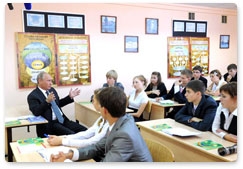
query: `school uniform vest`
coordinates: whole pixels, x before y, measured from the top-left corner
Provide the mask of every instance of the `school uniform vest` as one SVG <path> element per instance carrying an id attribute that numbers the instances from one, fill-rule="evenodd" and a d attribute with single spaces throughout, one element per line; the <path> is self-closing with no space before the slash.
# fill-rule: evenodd
<path id="1" fill-rule="evenodd" d="M 227 132 L 232 134 L 237 135 L 237 116 L 233 115 L 233 117 L 230 125 L 228 129 L 229 130 L 224 129 L 225 117 L 223 112 L 221 112 L 220 117 L 220 128 Z"/>

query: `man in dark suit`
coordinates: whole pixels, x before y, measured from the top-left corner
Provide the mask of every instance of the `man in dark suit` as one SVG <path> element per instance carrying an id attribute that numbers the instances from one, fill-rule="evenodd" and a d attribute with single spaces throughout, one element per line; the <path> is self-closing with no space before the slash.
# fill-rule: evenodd
<path id="1" fill-rule="evenodd" d="M 42 72 L 38 74 L 37 78 L 37 82 L 38 86 L 28 95 L 27 99 L 29 106 L 30 111 L 36 116 L 43 116 L 47 121 L 48 119 L 48 124 L 37 125 L 37 135 L 40 137 L 44 137 L 44 133 L 49 134 L 61 135 L 74 134 L 78 132 L 86 130 L 87 129 L 83 126 L 75 122 L 69 120 L 62 111 L 61 108 L 62 107 L 73 102 L 74 102 L 73 98 L 81 93 L 79 89 L 72 90 L 72 88 L 69 93 L 69 95 L 64 98 L 60 99 L 56 91 L 52 86 L 52 78 L 49 74 L 45 72 Z M 56 115 L 53 110 L 52 100 L 53 101 L 54 101 L 61 111 L 62 112 L 60 112 L 64 120 L 64 122 L 59 122 Z M 47 93 L 48 90 L 48 95 Z"/>
<path id="2" fill-rule="evenodd" d="M 207 87 L 207 79 L 202 76 L 202 70 L 203 70 L 201 66 L 197 65 L 195 66 L 194 66 L 192 70 L 193 76 L 191 80 L 201 80 L 204 84 L 206 89 Z"/>
<path id="3" fill-rule="evenodd" d="M 101 161 L 106 162 L 152 162 L 152 158 L 150 152 L 137 127 L 132 116 L 126 113 L 126 106 L 127 98 L 125 93 L 120 88 L 116 87 L 109 87 L 103 89 L 98 95 L 98 99 L 100 103 L 100 112 L 103 118 L 109 122 L 109 128 L 105 137 L 95 144 L 82 148 L 70 150 L 68 153 L 59 152 L 59 154 L 55 155 L 52 154 L 50 158 L 52 162 L 59 162 L 64 161 L 67 159 L 78 160 L 82 160 L 91 159 L 98 156 L 101 157 Z"/>
<path id="4" fill-rule="evenodd" d="M 188 83 L 186 87 L 186 92 L 185 97 L 186 95 L 187 100 L 186 104 L 179 110 L 175 116 L 175 120 L 178 122 L 182 123 L 189 126 L 201 131 L 211 131 L 212 125 L 215 115 L 217 107 L 217 103 L 216 102 L 211 96 L 205 95 L 204 96 L 205 91 L 205 87 L 202 81 L 198 80 L 193 80 Z"/>

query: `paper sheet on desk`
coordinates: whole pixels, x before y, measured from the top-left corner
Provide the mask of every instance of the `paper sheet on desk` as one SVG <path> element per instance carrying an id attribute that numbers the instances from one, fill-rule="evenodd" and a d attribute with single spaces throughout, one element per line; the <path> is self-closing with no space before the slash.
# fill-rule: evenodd
<path id="1" fill-rule="evenodd" d="M 69 147 L 61 146 L 56 146 L 58 147 L 48 148 L 36 151 L 42 156 L 42 157 L 46 162 L 50 162 L 50 158 L 51 154 L 59 154 L 57 153 L 62 152 L 67 153 L 70 149 Z"/>
<path id="2" fill-rule="evenodd" d="M 168 134 L 173 135 L 184 137 L 191 136 L 193 136 L 201 134 L 200 132 L 194 132 L 181 128 L 171 128 L 167 129 L 163 129 L 162 131 Z"/>

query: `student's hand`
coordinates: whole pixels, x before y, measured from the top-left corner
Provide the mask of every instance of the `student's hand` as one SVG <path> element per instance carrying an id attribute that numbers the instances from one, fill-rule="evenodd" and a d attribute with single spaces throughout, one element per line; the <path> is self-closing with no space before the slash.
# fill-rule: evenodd
<path id="1" fill-rule="evenodd" d="M 76 95 L 77 97 L 80 93 L 80 89 L 76 88 L 75 90 L 72 90 L 72 87 L 69 92 L 69 96 L 72 100 Z"/>
<path id="2" fill-rule="evenodd" d="M 59 152 L 59 154 L 53 155 L 55 154 L 51 154 L 50 158 L 50 162 L 64 162 L 66 159 L 66 157 L 64 153 L 63 152 Z"/>
<path id="3" fill-rule="evenodd" d="M 153 93 L 159 96 L 160 94 L 160 90 L 152 90 L 152 94 Z"/>
<path id="4" fill-rule="evenodd" d="M 180 79 L 175 81 L 175 86 L 180 86 L 182 83 Z"/>
<path id="5" fill-rule="evenodd" d="M 224 137 L 224 139 L 232 142 L 237 143 L 237 136 L 232 134 L 226 134 Z"/>
<path id="6" fill-rule="evenodd" d="M 194 117 L 190 119 L 190 122 L 198 122 L 202 121 L 202 119 L 195 117 Z"/>
<path id="7" fill-rule="evenodd" d="M 162 100 L 162 98 L 160 97 L 158 97 L 154 99 L 156 100 L 154 101 L 158 102 Z"/>
<path id="8" fill-rule="evenodd" d="M 229 82 L 231 82 L 229 81 L 233 78 L 232 77 L 231 75 L 228 75 L 226 81 Z"/>
<path id="9" fill-rule="evenodd" d="M 62 137 L 57 136 L 53 135 L 49 135 L 49 138 L 47 140 L 48 143 L 53 146 L 62 145 Z"/>

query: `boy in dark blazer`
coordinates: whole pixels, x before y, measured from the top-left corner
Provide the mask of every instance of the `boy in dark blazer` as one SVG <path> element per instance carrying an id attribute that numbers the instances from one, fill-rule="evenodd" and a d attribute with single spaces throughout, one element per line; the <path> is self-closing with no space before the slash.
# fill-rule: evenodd
<path id="1" fill-rule="evenodd" d="M 212 125 L 215 115 L 217 107 L 217 104 L 215 100 L 210 96 L 204 95 L 205 89 L 205 87 L 202 81 L 198 80 L 193 80 L 188 83 L 186 87 L 186 93 L 185 95 L 187 99 L 186 103 L 175 116 L 175 121 L 179 122 L 192 127 L 198 130 L 203 131 L 211 131 Z"/>

